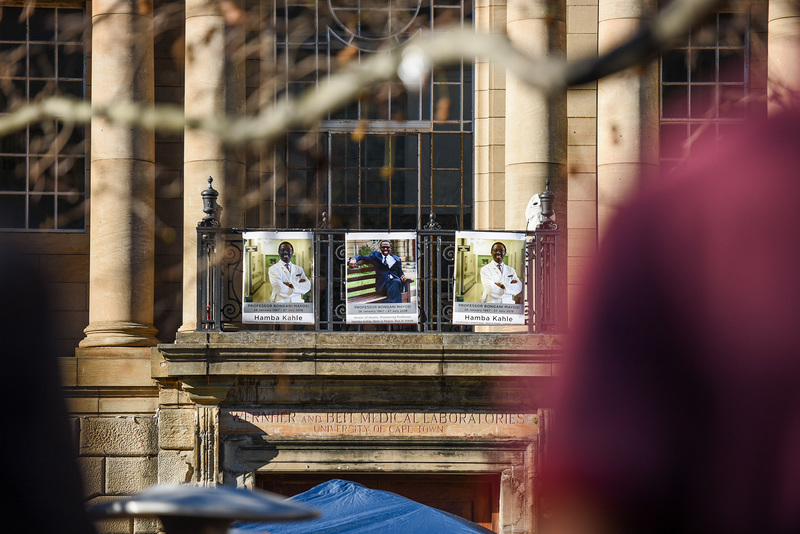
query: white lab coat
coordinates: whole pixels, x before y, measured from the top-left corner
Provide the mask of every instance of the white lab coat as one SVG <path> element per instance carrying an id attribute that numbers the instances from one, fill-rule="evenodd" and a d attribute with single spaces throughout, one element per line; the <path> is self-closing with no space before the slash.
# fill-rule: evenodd
<path id="1" fill-rule="evenodd" d="M 481 301 L 488 303 L 514 303 L 513 297 L 522 291 L 522 283 L 514 269 L 507 265 L 503 264 L 502 272 L 498 269 L 496 261 L 492 261 L 480 269 L 481 281 L 484 288 Z M 498 287 L 495 283 L 502 283 L 505 287 L 505 289 Z"/>
<path id="2" fill-rule="evenodd" d="M 290 270 L 286 268 L 284 261 L 279 261 L 268 269 L 270 283 L 272 288 L 271 302 L 294 302 L 299 303 L 303 302 L 302 295 L 308 292 L 311 288 L 311 282 L 305 274 L 303 268 L 292 263 L 289 264 Z M 292 289 L 283 283 L 288 282 L 294 286 Z"/>

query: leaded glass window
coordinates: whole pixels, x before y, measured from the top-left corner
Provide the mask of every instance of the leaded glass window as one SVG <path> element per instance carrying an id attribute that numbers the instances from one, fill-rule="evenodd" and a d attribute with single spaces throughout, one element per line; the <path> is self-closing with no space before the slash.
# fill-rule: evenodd
<path id="1" fill-rule="evenodd" d="M 83 231 L 85 224 L 86 156 L 85 141 L 85 127 L 47 120 L 29 125 L 24 129 L 0 138 L 0 226 L 5 228 L 38 231 Z M 0 7 L 0 113 L 8 113 L 23 104 L 39 100 L 49 95 L 67 95 L 85 98 L 85 67 L 83 37 L 84 13 L 83 8 L 51 7 L 36 7 L 30 10 L 24 7 Z"/>
<path id="2" fill-rule="evenodd" d="M 409 91 L 399 83 L 388 83 L 347 106 L 331 111 L 316 130 L 291 132 L 276 153 L 274 177 L 266 191 L 267 201 L 261 204 L 269 213 L 261 219 L 263 225 L 279 227 L 312 227 L 320 224 L 323 212 L 332 226 L 356 229 L 414 229 L 426 224 L 431 211 L 445 228 L 472 228 L 473 163 L 472 116 L 472 66 L 467 62 L 436 70 L 420 91 Z M 291 73 L 275 90 L 277 96 L 311 91 L 325 75 L 348 63 L 361 61 L 380 50 L 404 45 L 422 32 L 445 31 L 453 25 L 471 25 L 471 6 L 459 0 L 319 0 L 277 0 L 273 16 L 277 34 L 274 47 L 275 73 Z"/>
<path id="3" fill-rule="evenodd" d="M 749 87 L 749 47 L 748 38 L 749 18 L 745 13 L 715 13 L 709 24 L 688 36 L 682 44 L 663 54 L 660 64 L 661 85 L 660 138 L 662 170 L 669 170 L 679 162 L 691 157 L 700 140 L 708 139 L 719 142 L 731 131 L 738 129 L 747 115 L 747 99 Z"/>

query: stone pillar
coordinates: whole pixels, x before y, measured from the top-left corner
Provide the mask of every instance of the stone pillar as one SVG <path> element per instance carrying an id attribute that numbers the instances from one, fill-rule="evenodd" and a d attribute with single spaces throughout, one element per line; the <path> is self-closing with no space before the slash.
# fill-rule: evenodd
<path id="1" fill-rule="evenodd" d="M 543 468 L 547 459 L 549 433 L 551 432 L 553 415 L 551 408 L 539 408 L 537 412 L 536 421 L 538 432 L 533 443 L 526 449 L 526 456 L 532 458 L 529 462 L 533 489 L 531 492 L 530 503 L 533 509 L 531 516 L 533 524 L 532 532 L 541 532 L 546 521 L 547 507 L 540 490 L 542 478 Z"/>
<path id="2" fill-rule="evenodd" d="M 531 447 L 526 447 L 523 455 L 523 463 L 505 468 L 501 471 L 500 480 L 500 500 L 498 512 L 500 527 L 499 533 L 534 533 L 535 520 L 534 516 L 535 510 L 533 506 L 533 481 L 529 470 L 531 458 Z"/>
<path id="3" fill-rule="evenodd" d="M 195 472 L 194 481 L 203 485 L 212 486 L 222 483 L 223 475 L 220 470 L 220 439 L 219 435 L 220 413 L 219 404 L 224 401 L 231 386 L 230 383 L 207 378 L 197 381 L 189 380 L 183 382 L 183 389 L 196 405 L 195 422 L 196 426 L 195 443 Z"/>
<path id="4" fill-rule="evenodd" d="M 551 179 L 550 191 L 554 191 L 556 219 L 560 227 L 567 228 L 567 206 L 566 162 L 567 130 L 566 92 L 549 96 L 520 82 L 512 73 L 507 75 L 506 98 L 506 117 L 514 119 L 506 121 L 505 168 L 505 229 L 523 231 L 526 227 L 525 210 L 532 195 L 544 191 L 546 180 Z M 507 11 L 507 33 L 513 44 L 533 57 L 547 57 L 564 58 L 566 45 L 565 0 L 509 0 Z"/>
<path id="5" fill-rule="evenodd" d="M 620 204 L 624 202 L 635 188 L 644 172 L 657 169 L 659 161 L 659 147 L 658 142 L 659 114 L 658 61 L 652 61 L 647 64 L 639 66 L 602 78 L 598 82 L 597 136 L 598 230 L 601 237 Z M 656 13 L 656 0 L 599 0 L 598 40 L 599 53 L 603 54 L 632 35 L 638 30 L 643 19 Z"/>
<path id="6" fill-rule="evenodd" d="M 475 104 L 474 117 L 475 139 L 475 229 L 503 229 L 505 217 L 504 208 L 505 186 L 505 99 L 506 77 L 505 69 L 485 59 L 477 58 L 475 62 Z M 506 0 L 479 0 L 475 8 L 475 29 L 481 33 L 506 34 Z"/>
<path id="7" fill-rule="evenodd" d="M 190 400 L 189 395 L 180 390 L 181 385 L 178 381 L 165 378 L 160 378 L 159 383 L 159 402 L 157 414 L 158 428 L 158 484 L 179 484 L 192 482 L 196 472 L 195 464 L 196 432 L 195 424 L 196 414 L 196 407 Z"/>
<path id="8" fill-rule="evenodd" d="M 91 126 L 90 291 L 89 321 L 81 347 L 116 346 L 151 346 L 157 344 L 156 331 L 153 325 L 154 309 L 155 145 L 153 132 L 116 124 L 94 117 Z M 152 12 L 141 12 L 136 0 L 94 0 L 92 17 L 92 107 L 98 107 L 124 101 L 152 104 L 154 100 L 154 66 Z"/>
<path id="9" fill-rule="evenodd" d="M 796 0 L 769 0 L 768 23 L 768 113 L 773 115 L 787 108 L 799 106 L 800 94 L 800 11 Z"/>
<path id="10" fill-rule="evenodd" d="M 226 46 L 242 46 L 244 41 L 244 28 L 227 24 L 220 11 L 218 2 L 206 0 L 186 0 L 185 111 L 187 116 L 216 116 L 240 114 L 244 105 L 244 62 L 235 65 L 230 59 Z M 184 138 L 184 190 L 183 317 L 182 331 L 192 331 L 196 329 L 197 267 L 197 223 L 203 217 L 201 193 L 207 186 L 209 176 L 214 178 L 214 187 L 220 192 L 219 204 L 223 207 L 220 220 L 223 227 L 245 227 L 244 202 L 245 165 L 242 155 L 226 148 L 217 136 L 194 130 L 186 130 Z"/>
<path id="11" fill-rule="evenodd" d="M 522 230 L 526 229 L 525 210 L 532 195 L 544 191 L 546 180 L 551 179 L 550 189 L 556 194 L 556 221 L 566 229 L 566 202 L 567 198 L 566 175 L 566 148 L 567 144 L 566 93 L 549 96 L 520 82 L 512 73 L 507 75 L 506 98 L 506 116 L 514 119 L 506 122 L 505 169 L 505 229 Z M 507 33 L 513 44 L 533 57 L 549 57 L 564 58 L 566 43 L 565 4 L 563 0 L 509 0 L 507 11 Z"/>

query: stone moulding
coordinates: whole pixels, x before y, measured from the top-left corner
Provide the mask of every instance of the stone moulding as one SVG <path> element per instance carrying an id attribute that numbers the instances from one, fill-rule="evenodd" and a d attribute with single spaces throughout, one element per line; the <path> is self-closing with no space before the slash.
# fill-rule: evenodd
<path id="1" fill-rule="evenodd" d="M 495 334 L 491 333 L 457 334 L 439 333 L 431 334 L 376 332 L 339 333 L 297 332 L 236 332 L 215 334 L 193 333 L 179 336 L 175 343 L 159 345 L 153 353 L 153 378 L 266 376 L 273 375 L 351 377 L 430 377 L 487 376 L 548 377 L 554 375 L 554 369 L 560 361 L 563 348 L 563 336 L 544 334 Z"/>

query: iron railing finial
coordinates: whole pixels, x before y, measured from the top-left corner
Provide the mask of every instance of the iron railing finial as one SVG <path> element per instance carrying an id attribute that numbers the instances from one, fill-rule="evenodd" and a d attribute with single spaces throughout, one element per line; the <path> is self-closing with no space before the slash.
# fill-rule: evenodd
<path id="1" fill-rule="evenodd" d="M 213 178 L 209 175 L 208 182 L 208 187 L 200 193 L 203 200 L 203 211 L 206 215 L 197 226 L 206 227 L 219 227 L 221 223 L 217 219 L 218 213 L 222 211 L 222 207 L 218 205 L 217 200 L 219 196 L 219 192 L 212 187 Z"/>
<path id="2" fill-rule="evenodd" d="M 545 183 L 546 188 L 545 191 L 540 194 L 541 208 L 541 220 L 535 229 L 557 229 L 558 227 L 553 219 L 554 211 L 554 207 L 553 207 L 555 195 L 550 189 L 550 179 L 548 178 Z"/>

